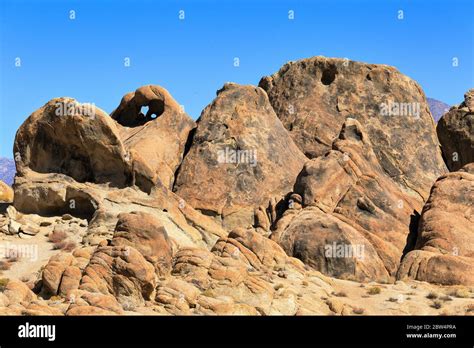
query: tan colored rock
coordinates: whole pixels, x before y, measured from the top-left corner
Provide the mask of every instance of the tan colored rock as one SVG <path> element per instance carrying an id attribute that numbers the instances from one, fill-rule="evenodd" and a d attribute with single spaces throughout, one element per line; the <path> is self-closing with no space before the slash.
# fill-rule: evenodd
<path id="1" fill-rule="evenodd" d="M 74 257 L 67 253 L 61 253 L 54 256 L 50 259 L 48 263 L 45 267 L 42 273 L 42 289 L 45 294 L 50 295 L 54 295 L 58 294 L 58 292 L 63 274 L 68 267 L 71 266 L 74 261 Z"/>
<path id="2" fill-rule="evenodd" d="M 28 176 L 30 170 L 39 173 L 58 173 L 66 175 L 79 182 L 107 183 L 116 187 L 124 187 L 130 182 L 131 174 L 129 165 L 126 159 L 126 150 L 121 141 L 116 123 L 103 111 L 92 105 L 82 104 L 71 98 L 55 98 L 36 111 L 22 124 L 16 135 L 14 149 L 17 168 L 17 176 Z"/>
<path id="3" fill-rule="evenodd" d="M 178 173 L 174 191 L 194 208 L 222 221 L 224 227 L 230 230 L 237 227 L 246 227 L 254 224 L 254 209 L 263 204 L 268 204 L 269 200 L 275 197 L 279 200 L 292 189 L 293 184 L 306 159 L 293 142 L 272 109 L 266 94 L 262 89 L 252 86 L 245 86 L 229 83 L 217 92 L 216 98 L 202 113 L 189 151 L 185 157 Z"/>
<path id="4" fill-rule="evenodd" d="M 182 108 L 172 97 L 167 90 L 159 86 L 148 85 L 139 88 L 134 92 L 124 96 L 118 108 L 111 114 L 112 118 L 122 125 L 120 133 L 125 147 L 130 151 L 135 175 L 134 179 L 136 184 L 148 192 L 159 182 L 170 190 L 173 186 L 175 173 L 182 160 L 189 134 L 195 126 L 194 121 L 186 114 Z M 142 108 L 148 107 L 146 114 L 142 114 Z"/>
<path id="5" fill-rule="evenodd" d="M 296 192 L 301 195 L 304 209 L 299 211 L 289 210 L 277 223 L 272 238 L 282 246 L 288 254 L 298 258 L 322 273 L 338 278 L 365 281 L 376 280 L 384 283 L 394 279 L 407 242 L 412 220 L 416 219 L 416 210 L 422 208 L 418 195 L 413 195 L 386 175 L 378 162 L 369 137 L 362 126 L 357 120 L 348 118 L 344 124 L 338 139 L 333 142 L 332 149 L 326 155 L 307 162 L 299 176 L 295 188 Z"/>
<path id="6" fill-rule="evenodd" d="M 228 237 L 220 239 L 213 248 L 212 252 L 195 248 L 184 248 L 178 251 L 172 273 L 173 281 L 167 280 L 160 283 L 157 289 L 156 301 L 164 306 L 169 313 L 176 314 L 238 314 L 243 315 L 270 314 L 283 314 L 292 315 L 297 312 L 298 306 L 296 291 L 292 287 L 306 277 L 304 266 L 300 261 L 288 257 L 281 248 L 274 242 L 252 230 L 239 229 L 230 233 Z"/>
<path id="7" fill-rule="evenodd" d="M 432 283 L 451 285 L 459 284 L 468 285 L 474 285 L 474 232 L 474 212 L 472 204 L 474 200 L 474 163 L 465 165 L 461 170 L 441 176 L 432 188 L 431 195 L 425 206 L 421 215 L 415 249 L 407 254 L 403 259 L 398 272 L 398 279 L 411 278 Z"/>
<path id="8" fill-rule="evenodd" d="M 464 96 L 464 100 L 460 105 L 453 107 L 446 113 L 442 116 L 437 125 L 437 132 L 444 158 L 448 167 L 452 172 L 460 169 L 466 164 L 474 162 L 474 89 L 470 89 Z"/>
<path id="9" fill-rule="evenodd" d="M 417 83 L 391 66 L 361 63 L 345 59 L 329 58 L 319 56 L 288 63 L 272 76 L 262 78 L 259 85 L 265 90 L 276 113 L 300 149 L 311 159 L 324 155 L 331 147 L 347 117 L 356 118 L 366 130 L 373 144 L 376 157 L 384 171 L 407 189 L 419 194 L 423 200 L 427 199 L 431 187 L 436 178 L 446 171 L 439 149 L 433 121 L 423 91 Z"/>
<path id="10" fill-rule="evenodd" d="M 9 305 L 16 304 L 28 304 L 36 297 L 34 293 L 29 289 L 27 285 L 20 281 L 15 279 L 10 279 L 6 285 L 3 293 L 8 299 Z"/>
<path id="11" fill-rule="evenodd" d="M 97 108 L 92 108 L 92 115 L 88 114 L 89 109 L 70 98 L 54 99 L 32 114 L 19 129 L 15 144 L 19 169 L 15 182 L 15 207 L 22 213 L 79 217 L 90 221 L 84 243 L 90 245 L 97 245 L 112 237 L 119 214 L 123 212 L 141 211 L 150 213 L 160 220 L 172 241 L 178 245 L 211 247 L 218 238 L 225 235 L 226 231 L 211 219 L 196 211 L 182 199 L 170 191 L 171 182 L 165 185 L 157 181 L 155 186 L 143 185 L 136 179 L 140 174 L 132 153 L 135 145 L 153 149 L 152 144 L 141 144 L 140 140 L 143 134 L 143 141 L 162 139 L 155 149 L 166 163 L 150 158 L 150 162 L 157 171 L 152 176 L 159 175 L 162 168 L 165 176 L 174 176 L 174 171 L 181 161 L 188 132 L 195 124 L 184 114 L 177 115 L 178 110 L 177 103 L 166 97 L 168 110 L 160 118 L 147 123 L 138 134 L 126 136 L 122 132 L 132 131 L 133 127 L 123 127 Z M 72 115 L 57 116 L 57 111 L 63 104 L 76 106 Z M 133 138 L 139 141 L 134 145 L 129 143 Z M 8 233 L 18 233 L 19 225 L 18 229 Z M 78 149 L 73 148 L 77 142 Z"/>
<path id="12" fill-rule="evenodd" d="M 171 242 L 163 225 L 157 218 L 150 214 L 141 212 L 128 213 L 120 214 L 111 244 L 114 246 L 131 246 L 138 250 L 145 258 L 149 262 L 154 265 L 158 275 L 164 275 L 171 270 L 173 253 Z"/>
<path id="13" fill-rule="evenodd" d="M 156 279 L 155 270 L 152 264 L 145 260 L 141 253 L 134 248 L 129 246 L 107 246 L 98 248 L 92 257 L 89 264 L 84 271 L 79 289 L 91 292 L 99 292 L 106 295 L 113 295 L 121 304 L 130 303 L 135 306 L 143 304 L 145 300 L 150 300 L 154 294 L 156 283 Z"/>
<path id="14" fill-rule="evenodd" d="M 68 292 L 67 299 L 69 301 L 70 305 L 67 311 L 66 315 L 110 315 L 123 314 L 122 306 L 118 303 L 114 296 L 101 293 L 97 293 L 80 290 L 73 290 Z"/>
<path id="15" fill-rule="evenodd" d="M 280 246 L 267 238 L 250 230 L 246 230 L 241 228 L 233 231 L 229 234 L 227 238 L 220 239 L 213 248 L 211 251 L 220 256 L 226 256 L 236 258 L 244 258 L 249 265 L 257 269 L 264 267 L 271 269 L 282 267 L 286 264 L 288 257 Z"/>
<path id="16" fill-rule="evenodd" d="M 60 285 L 58 291 L 59 295 L 66 296 L 69 291 L 73 290 L 78 288 L 82 277 L 82 273 L 80 268 L 76 266 L 69 266 L 65 268 L 62 276 Z"/>
<path id="17" fill-rule="evenodd" d="M 34 303 L 30 303 L 22 313 L 22 315 L 29 316 L 58 316 L 63 315 L 63 312 L 59 309 L 43 304 Z"/>
<path id="18" fill-rule="evenodd" d="M 98 307 L 90 306 L 77 306 L 73 307 L 67 311 L 66 315 L 71 316 L 105 316 L 116 315 L 117 313 L 110 311 L 105 310 Z"/>
<path id="19" fill-rule="evenodd" d="M 0 179 L 0 202 L 6 203 L 10 203 L 13 202 L 14 195 L 13 190 L 10 186 L 6 184 L 2 181 Z"/>

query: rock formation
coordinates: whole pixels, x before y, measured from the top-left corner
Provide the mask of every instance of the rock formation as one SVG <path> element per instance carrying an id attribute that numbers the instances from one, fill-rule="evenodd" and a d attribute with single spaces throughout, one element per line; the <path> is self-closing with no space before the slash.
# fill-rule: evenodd
<path id="1" fill-rule="evenodd" d="M 143 159 L 134 155 L 134 151 L 145 145 L 141 141 L 141 136 L 127 133 L 136 128 L 124 128 L 97 107 L 81 104 L 70 98 L 54 99 L 32 114 L 18 130 L 14 148 L 18 171 L 15 184 L 15 206 L 19 211 L 49 216 L 69 214 L 90 220 L 89 232 L 84 242 L 96 245 L 103 239 L 111 237 L 120 212 L 150 211 L 161 220 L 168 230 L 170 236 L 180 245 L 212 245 L 217 238 L 224 235 L 224 230 L 210 219 L 193 210 L 191 206 L 171 192 L 169 187 L 174 181 L 174 169 L 180 162 L 187 134 L 194 124 L 187 116 L 177 112 L 176 103 L 164 89 L 146 86 L 138 90 L 162 91 L 167 101 L 164 105 L 167 109 L 159 118 L 151 120 L 136 130 L 148 135 L 143 141 L 165 138 L 168 133 L 174 133 L 168 141 L 172 142 L 177 133 L 182 135 L 182 142 L 173 146 L 165 140 L 156 140 L 157 146 L 149 145 L 149 150 L 154 149 L 165 158 L 170 158 L 169 166 L 153 160 L 159 158 L 151 156 L 154 170 L 144 172 Z M 159 178 L 173 177 L 165 186 Z"/>
<path id="2" fill-rule="evenodd" d="M 289 209 L 277 223 L 277 227 L 271 238 L 280 243 L 288 254 L 299 258 L 312 267 L 326 274 L 336 277 L 361 281 L 375 280 L 387 282 L 395 276 L 410 231 L 409 227 L 417 206 L 417 196 L 405 191 L 384 172 L 378 162 L 368 135 L 357 120 L 348 117 L 343 126 L 338 139 L 333 142 L 332 149 L 327 154 L 307 162 L 299 176 L 295 186 L 295 191 L 301 198 L 303 209 Z"/>
<path id="3" fill-rule="evenodd" d="M 434 185 L 429 199 L 423 209 L 419 225 L 415 248 L 404 257 L 398 272 L 398 278 L 403 279 L 408 277 L 423 281 L 441 284 L 451 285 L 455 284 L 474 285 L 474 210 L 473 206 L 474 198 L 474 162 L 465 166 L 458 171 L 441 176 Z"/>
<path id="4" fill-rule="evenodd" d="M 13 192 L 12 188 L 2 181 L 0 181 L 0 202 L 9 203 L 13 202 Z"/>
<path id="5" fill-rule="evenodd" d="M 373 144 L 374 151 L 381 166 L 391 177 L 406 188 L 419 194 L 422 200 L 426 200 L 433 182 L 446 171 L 438 146 L 433 120 L 430 114 L 424 93 L 418 84 L 392 67 L 382 65 L 368 64 L 341 59 L 316 57 L 286 64 L 276 74 L 262 79 L 259 84 L 268 94 L 271 103 L 276 113 L 300 149 L 311 159 L 323 155 L 328 151 L 347 117 L 356 118 L 366 130 Z"/>
<path id="6" fill-rule="evenodd" d="M 258 87 L 227 84 L 217 93 L 217 97 L 202 113 L 188 153 L 184 159 L 177 176 L 174 191 L 195 208 L 220 220 L 227 229 L 251 226 L 254 222 L 254 210 L 262 205 L 268 206 L 271 199 L 278 201 L 291 190 L 295 180 L 305 161 L 304 155 L 300 152 L 275 114 L 264 91 Z"/>
<path id="7" fill-rule="evenodd" d="M 474 89 L 471 89 L 465 94 L 463 102 L 458 106 L 452 107 L 439 121 L 437 127 L 437 133 L 441 144 L 441 148 L 448 167 L 451 171 L 457 171 L 466 164 L 474 162 Z"/>
<path id="8" fill-rule="evenodd" d="M 11 249 L 0 260 L 0 315 L 122 315 L 129 314 L 190 315 L 421 314 L 465 314 L 472 311 L 473 277 L 473 218 L 474 167 L 472 163 L 447 174 L 422 88 L 392 67 L 317 57 L 285 65 L 276 75 L 262 79 L 259 87 L 226 83 L 195 123 L 165 89 L 150 84 L 126 95 L 111 116 L 93 105 L 80 103 L 70 98 L 55 98 L 36 111 L 18 129 L 13 150 L 18 173 L 15 178 L 13 203 L 0 203 L 0 238 L 10 247 L 21 244 L 25 249 L 37 247 L 35 259 Z M 471 93 L 467 93 L 465 102 L 445 115 L 438 129 L 444 151 L 459 151 L 462 164 L 470 159 L 466 140 L 471 132 Z M 442 310 L 426 296 L 434 290 L 449 298 Z M 4 200 L 11 201 L 11 192 L 0 186 Z M 456 144 L 454 134 L 461 136 L 462 144 Z"/>
<path id="9" fill-rule="evenodd" d="M 57 98 L 50 101 L 30 116 L 20 128 L 16 135 L 14 150 L 18 176 L 22 177 L 28 175 L 30 171 L 47 174 L 52 173 L 64 174 L 79 182 L 107 183 L 115 187 L 124 187 L 129 185 L 131 176 L 130 167 L 125 159 L 126 151 L 121 142 L 115 122 L 104 112 L 96 107 L 82 104 L 70 98 Z"/>
<path id="10" fill-rule="evenodd" d="M 125 127 L 119 127 L 120 135 L 124 145 L 134 160 L 133 165 L 135 176 L 135 183 L 149 192 L 158 182 L 171 189 L 174 182 L 175 173 L 182 160 L 189 134 L 195 125 L 191 118 L 187 115 L 181 107 L 164 88 L 152 85 L 142 87 L 124 96 L 119 106 L 110 116 Z M 145 115 L 140 111 L 147 106 L 148 110 Z"/>

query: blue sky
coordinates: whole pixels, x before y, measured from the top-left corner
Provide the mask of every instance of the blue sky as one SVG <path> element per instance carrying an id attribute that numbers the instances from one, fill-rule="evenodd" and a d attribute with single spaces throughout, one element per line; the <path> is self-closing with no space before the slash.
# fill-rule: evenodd
<path id="1" fill-rule="evenodd" d="M 234 0 L 124 1 L 100 0 L 66 1 L 0 0 L 0 156 L 12 157 L 12 146 L 16 130 L 31 113 L 54 97 L 71 96 L 82 102 L 92 102 L 109 113 L 115 108 L 124 94 L 146 84 L 158 84 L 166 88 L 193 118 L 197 118 L 202 110 L 215 96 L 215 92 L 227 81 L 257 85 L 261 77 L 276 72 L 286 61 L 321 55 L 392 65 L 419 82 L 428 96 L 453 104 L 460 102 L 466 90 L 474 86 L 474 2 L 469 0 L 424 0 L 306 1 Z M 452 67 L 453 56 L 458 58 L 459 67 Z M 404 20 L 397 19 L 399 9 L 404 11 Z M 289 10 L 294 10 L 294 20 L 287 19 Z M 123 66 L 125 57 L 130 57 L 130 67 Z M 234 57 L 239 57 L 240 67 L 234 67 Z M 21 67 L 15 67 L 15 58 L 21 58 Z M 75 11 L 76 19 L 69 19 L 71 9 Z M 179 10 L 184 10 L 185 20 L 179 18 Z"/>

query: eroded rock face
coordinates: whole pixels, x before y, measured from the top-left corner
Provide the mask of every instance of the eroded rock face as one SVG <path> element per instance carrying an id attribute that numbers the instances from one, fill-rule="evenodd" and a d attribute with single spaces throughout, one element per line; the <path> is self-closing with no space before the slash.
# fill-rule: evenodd
<path id="1" fill-rule="evenodd" d="M 337 136 L 342 125 L 347 117 L 355 118 L 364 126 L 372 142 L 375 154 L 382 168 L 394 179 L 426 200 L 433 182 L 446 170 L 439 150 L 433 122 L 423 91 L 417 83 L 399 72 L 395 68 L 383 65 L 367 64 L 342 59 L 315 57 L 285 64 L 276 74 L 262 79 L 259 86 L 266 90 L 274 110 L 300 149 L 310 158 L 321 156 L 331 149 L 332 143 Z"/>
<path id="2" fill-rule="evenodd" d="M 415 249 L 407 254 L 403 259 L 398 272 L 398 278 L 402 279 L 407 277 L 428 282 L 449 285 L 455 284 L 474 285 L 474 225 L 474 163 L 466 165 L 458 171 L 441 176 L 432 188 L 431 194 L 422 211 L 418 232 Z"/>
<path id="3" fill-rule="evenodd" d="M 226 84 L 213 102 L 204 110 L 196 127 L 164 88 L 149 85 L 125 96 L 112 117 L 66 97 L 53 100 L 32 115 L 19 130 L 16 141 L 18 174 L 15 180 L 15 203 L 0 214 L 0 233 L 11 239 L 21 236 L 49 244 L 63 232 L 72 246 L 58 251 L 55 244 L 48 260 L 40 260 L 34 276 L 22 281 L 3 279 L 0 283 L 0 314 L 33 315 L 193 314 L 253 315 L 346 314 L 361 313 L 361 303 L 368 304 L 367 313 L 382 314 L 419 313 L 440 314 L 427 304 L 419 307 L 418 299 L 426 297 L 428 284 L 417 283 L 420 297 L 396 308 L 391 298 L 415 290 L 403 282 L 382 285 L 385 300 L 370 304 L 363 285 L 349 281 L 390 283 L 397 278 L 460 285 L 472 285 L 472 214 L 474 166 L 468 165 L 458 172 L 442 175 L 433 188 L 418 225 L 418 213 L 424 205 L 429 180 L 438 172 L 444 171 L 424 105 L 424 96 L 418 85 L 392 68 L 318 57 L 285 66 L 279 73 L 260 82 L 268 90 L 277 117 L 263 88 Z M 380 116 L 383 102 L 420 102 L 419 115 Z M 452 300 L 455 314 L 464 313 L 463 303 Z M 72 106 L 72 113 L 60 107 L 62 102 Z M 348 296 L 340 295 L 340 290 L 350 289 Z M 469 97 L 464 104 L 472 111 Z"/>
<path id="4" fill-rule="evenodd" d="M 296 295 L 297 287 L 306 277 L 304 266 L 300 261 L 287 256 L 277 244 L 252 230 L 239 229 L 230 233 L 228 237 L 220 239 L 211 251 L 193 248 L 184 248 L 177 253 L 172 273 L 173 278 L 159 283 L 155 300 L 166 308 L 171 313 L 180 314 L 228 314 L 244 315 L 273 314 L 294 315 L 299 311 L 298 299 Z"/>
<path id="5" fill-rule="evenodd" d="M 130 99 L 126 96 L 113 115 L 117 120 L 131 126 L 126 128 L 99 109 L 91 105 L 81 104 L 70 98 L 53 99 L 30 116 L 19 129 L 15 141 L 15 157 L 18 168 L 14 189 L 16 193 L 14 204 L 20 212 L 50 216 L 68 214 L 86 219 L 91 222 L 83 242 L 87 245 L 96 245 L 105 239 L 111 239 L 120 213 L 141 212 L 150 214 L 162 224 L 172 241 L 178 246 L 196 246 L 210 248 L 219 237 L 227 233 L 209 218 L 196 211 L 184 200 L 171 192 L 176 169 L 181 161 L 190 130 L 194 127 L 194 123 L 180 108 L 167 91 L 157 86 L 145 86 L 137 90 Z M 130 118 L 135 107 L 149 105 L 151 111 L 157 115 L 157 119 L 145 118 L 146 123 L 137 121 L 136 127 L 123 120 Z M 161 113 L 156 110 L 158 99 L 162 101 L 163 109 Z"/>
<path id="6" fill-rule="evenodd" d="M 82 104 L 70 98 L 58 98 L 50 101 L 31 115 L 22 125 L 16 135 L 14 148 L 17 172 L 14 188 L 16 194 L 14 203 L 16 208 L 22 212 L 49 215 L 69 213 L 89 217 L 94 213 L 97 202 L 97 196 L 81 189 L 91 183 L 103 185 L 107 187 L 123 188 L 132 184 L 133 175 L 127 152 L 120 138 L 118 126 L 106 113 L 92 105 Z"/>
<path id="7" fill-rule="evenodd" d="M 132 159 L 136 185 L 148 191 L 159 182 L 168 188 L 172 188 L 175 173 L 182 160 L 186 144 L 191 131 L 196 126 L 193 120 L 186 114 L 182 108 L 165 89 L 159 86 L 150 85 L 141 87 L 134 92 L 124 96 L 119 106 L 110 116 L 125 127 L 120 127 L 120 135 L 126 148 L 130 151 Z M 148 108 L 146 113 L 142 113 L 142 108 Z"/>
<path id="8" fill-rule="evenodd" d="M 2 181 L 0 181 L 0 202 L 6 203 L 10 203 L 14 201 L 13 200 L 14 195 L 13 190 L 10 186 L 6 184 Z"/>
<path id="9" fill-rule="evenodd" d="M 254 223 L 254 209 L 262 204 L 266 205 L 274 197 L 278 200 L 291 190 L 296 177 L 304 163 L 305 157 L 298 149 L 273 111 L 264 91 L 258 87 L 227 84 L 218 93 L 216 99 L 206 107 L 201 116 L 189 151 L 183 161 L 173 190 L 195 208 L 221 220 L 226 228 L 245 227 Z"/>
<path id="10" fill-rule="evenodd" d="M 295 192 L 302 197 L 303 210 L 289 209 L 278 222 L 272 238 L 280 243 L 288 254 L 299 258 L 307 264 L 324 273 L 334 277 L 364 281 L 372 279 L 387 282 L 394 278 L 410 232 L 410 225 L 422 203 L 417 195 L 405 190 L 384 173 L 372 148 L 372 144 L 367 133 L 357 120 L 348 118 L 343 126 L 338 139 L 333 142 L 332 149 L 325 155 L 312 160 L 306 163 L 295 185 Z"/>
<path id="11" fill-rule="evenodd" d="M 131 169 L 126 159 L 126 151 L 120 139 L 119 130 L 113 120 L 103 111 L 93 105 L 81 104 L 70 98 L 57 98 L 50 101 L 31 115 L 22 125 L 17 132 L 14 147 L 14 151 L 17 170 L 17 176 L 24 177 L 31 171 L 38 173 L 58 173 L 66 175 L 78 182 L 106 183 L 115 187 L 124 187 L 130 184 L 131 174 Z"/>
<path id="12" fill-rule="evenodd" d="M 110 294 L 124 305 L 136 306 L 144 303 L 144 301 L 150 299 L 155 290 L 156 282 L 156 276 L 154 266 L 145 260 L 143 255 L 133 247 L 127 246 L 106 246 L 97 248 L 84 272 L 79 289 L 94 293 Z"/>
<path id="13" fill-rule="evenodd" d="M 165 228 L 159 219 L 150 214 L 142 212 L 133 212 L 119 215 L 117 224 L 111 244 L 115 246 L 132 246 L 142 253 L 147 260 L 154 265 L 158 275 L 164 275 L 170 270 L 172 262 L 173 250 L 172 245 Z"/>
<path id="14" fill-rule="evenodd" d="M 458 106 L 451 108 L 439 121 L 437 127 L 437 132 L 439 140 L 441 144 L 441 148 L 448 167 L 451 171 L 457 171 L 466 164 L 474 162 L 474 89 L 471 89 L 465 94 L 463 103 Z"/>

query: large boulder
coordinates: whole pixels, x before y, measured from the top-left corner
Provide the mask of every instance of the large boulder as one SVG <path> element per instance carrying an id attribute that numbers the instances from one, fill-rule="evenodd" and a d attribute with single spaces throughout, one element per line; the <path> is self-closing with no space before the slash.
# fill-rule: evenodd
<path id="1" fill-rule="evenodd" d="M 407 277 L 422 281 L 447 285 L 459 284 L 468 285 L 474 285 L 474 212 L 473 208 L 474 196 L 474 162 L 455 172 L 449 173 L 440 177 L 433 187 L 429 199 L 423 209 L 419 225 L 415 249 L 407 254 L 403 259 L 398 272 L 398 278 L 403 279 Z"/>
<path id="2" fill-rule="evenodd" d="M 416 219 L 416 212 L 421 206 L 418 196 L 392 180 L 380 166 L 367 133 L 357 120 L 348 117 L 343 126 L 338 139 L 333 142 L 332 149 L 324 156 L 316 158 L 306 163 L 295 185 L 296 194 L 301 197 L 302 209 L 294 209 L 295 201 L 291 204 L 293 208 L 286 211 L 276 225 L 276 229 L 271 237 L 282 245 L 286 252 L 325 274 L 335 277 L 360 281 L 374 280 L 387 282 L 394 279 L 410 232 L 410 226 Z"/>
<path id="3" fill-rule="evenodd" d="M 14 151 L 17 170 L 17 176 L 24 177 L 31 171 L 38 173 L 58 173 L 66 175 L 78 182 L 106 183 L 115 187 L 124 187 L 129 185 L 131 177 L 130 165 L 126 159 L 126 150 L 121 141 L 117 125 L 105 112 L 90 104 L 81 104 L 71 98 L 57 98 L 51 100 L 31 115 L 22 125 L 17 132 L 14 145 Z"/>
<path id="4" fill-rule="evenodd" d="M 13 202 L 13 199 L 14 195 L 13 190 L 10 186 L 6 184 L 2 181 L 0 179 L 0 202 L 3 203 L 9 203 Z"/>
<path id="5" fill-rule="evenodd" d="M 433 121 L 423 91 L 417 83 L 390 66 L 361 63 L 342 59 L 319 57 L 313 57 L 284 65 L 276 74 L 262 79 L 259 84 L 267 93 L 274 110 L 301 150 L 311 159 L 325 154 L 331 148 L 333 140 L 338 136 L 340 128 L 347 117 L 355 118 L 364 126 L 372 142 L 374 151 L 381 166 L 390 176 L 408 189 L 419 194 L 423 200 L 427 199 L 432 184 L 446 169 L 440 152 Z"/>
<path id="6" fill-rule="evenodd" d="M 220 220 L 227 229 L 241 226 L 246 227 L 254 223 L 254 209 L 261 205 L 267 205 L 272 198 L 279 199 L 292 189 L 294 182 L 306 159 L 297 147 L 275 114 L 264 91 L 257 87 L 228 83 L 218 92 L 215 100 L 205 108 L 201 115 L 191 146 L 179 170 L 173 190 L 195 208 Z"/>
<path id="7" fill-rule="evenodd" d="M 174 182 L 175 173 L 182 160 L 189 134 L 195 126 L 194 121 L 185 113 L 183 109 L 173 98 L 165 88 L 153 85 L 149 85 L 138 88 L 135 92 L 125 95 L 117 109 L 110 116 L 124 127 L 120 127 L 120 134 L 125 147 L 129 150 L 133 159 L 133 165 L 135 176 L 135 183 L 147 191 L 159 181 L 166 187 L 171 189 Z"/>
<path id="8" fill-rule="evenodd" d="M 131 246 L 137 249 L 148 261 L 154 265 L 158 275 L 164 275 L 170 270 L 172 262 L 173 252 L 172 245 L 165 228 L 160 220 L 151 214 L 143 212 L 134 212 L 130 213 L 123 213 L 119 215 L 117 224 L 111 244 L 115 246 Z"/>
<path id="9" fill-rule="evenodd" d="M 89 292 L 96 293 L 101 293 L 105 295 L 112 295 L 124 306 L 134 307 L 143 304 L 145 300 L 150 300 L 154 294 L 156 283 L 156 277 L 155 270 L 152 264 L 147 261 L 141 253 L 134 248 L 129 246 L 106 246 L 102 247 L 98 247 L 84 271 L 80 284 L 79 289 Z"/>
<path id="10" fill-rule="evenodd" d="M 71 254 L 65 253 L 60 253 L 50 258 L 50 259 L 44 268 L 42 274 L 42 293 L 46 296 L 56 295 L 59 293 L 66 293 L 71 287 L 74 288 L 71 284 L 71 277 L 75 277 L 76 289 L 79 285 L 79 281 L 81 277 L 80 269 L 74 267 L 75 258 Z M 65 275 L 66 269 L 68 276 Z"/>
<path id="11" fill-rule="evenodd" d="M 441 148 L 448 167 L 451 171 L 456 171 L 468 163 L 474 162 L 474 89 L 470 89 L 464 96 L 464 100 L 460 105 L 453 107 L 445 114 L 440 119 L 437 126 L 437 132 L 439 140 L 441 144 Z"/>
<path id="12" fill-rule="evenodd" d="M 125 98 L 114 114 L 118 121 L 126 123 L 127 127 L 123 126 L 104 112 L 92 105 L 82 104 L 70 98 L 53 99 L 30 116 L 19 129 L 15 141 L 15 158 L 18 169 L 14 187 L 15 193 L 14 205 L 20 212 L 50 216 L 69 214 L 87 219 L 91 222 L 83 242 L 88 245 L 97 245 L 102 239 L 111 239 L 120 213 L 147 212 L 160 221 L 171 240 L 179 246 L 196 246 L 210 248 L 218 238 L 227 235 L 225 231 L 210 218 L 199 213 L 170 190 L 174 180 L 175 171 L 181 161 L 190 130 L 194 127 L 194 122 L 182 112 L 178 105 L 166 91 L 156 86 L 146 86 L 137 90 L 135 98 Z M 151 110 L 157 112 L 152 103 L 156 98 L 162 98 L 164 110 L 157 118 L 134 127 L 123 121 L 123 117 L 130 117 L 128 103 L 150 104 Z"/>

